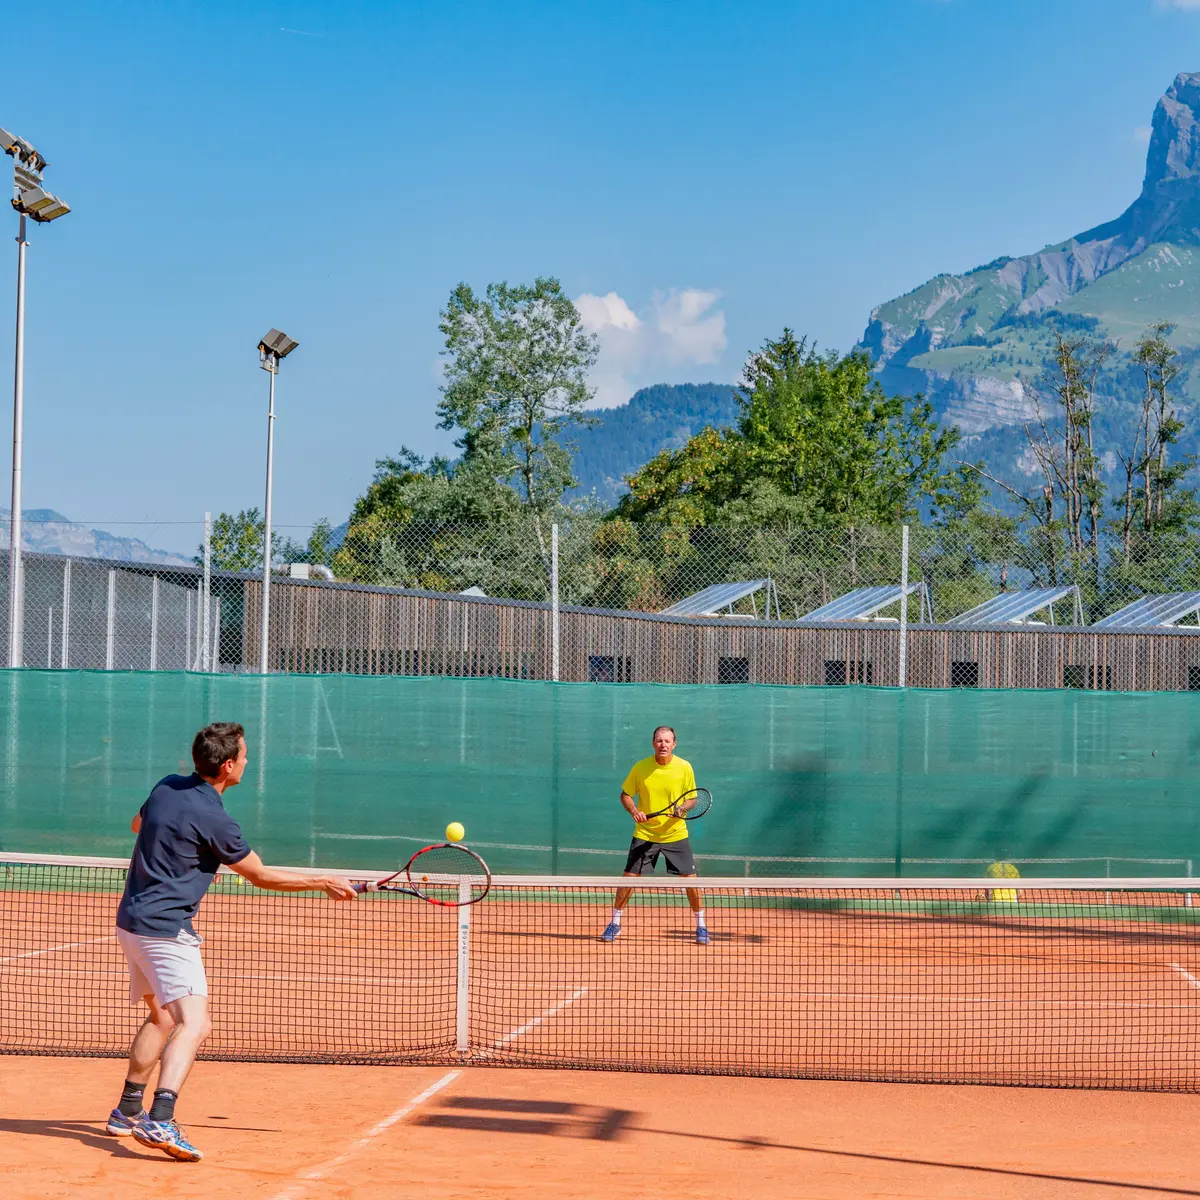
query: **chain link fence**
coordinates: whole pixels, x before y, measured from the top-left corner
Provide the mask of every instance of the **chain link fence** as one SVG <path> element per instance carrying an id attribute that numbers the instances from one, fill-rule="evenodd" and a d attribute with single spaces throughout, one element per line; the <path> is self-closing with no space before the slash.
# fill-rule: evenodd
<path id="1" fill-rule="evenodd" d="M 1200 679 L 1200 543 L 1188 535 L 1077 538 L 992 517 L 945 526 L 802 528 L 743 526 L 688 528 L 567 515 L 479 522 L 366 522 L 315 540 L 311 530 L 284 527 L 272 581 L 267 662 L 271 671 L 478 675 L 583 681 L 1073 687 L 1131 690 L 1196 690 Z M 29 550 L 22 556 L 17 655 L 19 666 L 60 669 L 255 671 L 261 656 L 261 569 L 232 569 L 216 547 L 204 567 L 202 524 L 173 535 L 201 547 L 195 554 L 150 552 L 136 561 Z M 1118 614 L 1139 598 L 1173 596 L 1126 624 Z M 0 616 L 4 648 L 12 653 L 8 603 Z M 8 555 L 0 561 L 0 586 L 8 597 Z M 32 522 L 27 545 L 45 545 Z"/>

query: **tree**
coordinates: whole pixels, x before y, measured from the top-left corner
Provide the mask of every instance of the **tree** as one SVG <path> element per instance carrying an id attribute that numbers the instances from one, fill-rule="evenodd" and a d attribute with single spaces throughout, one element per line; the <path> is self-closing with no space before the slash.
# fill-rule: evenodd
<path id="1" fill-rule="evenodd" d="M 576 484 L 571 471 L 570 428 L 589 423 L 585 408 L 593 394 L 586 377 L 598 354 L 598 341 L 583 329 L 580 315 L 555 278 L 539 278 L 531 285 L 490 284 L 481 299 L 463 282 L 453 291 L 441 318 L 447 364 L 438 409 L 441 428 L 457 431 L 464 469 L 480 471 L 511 486 L 524 510 L 531 515 L 544 556 L 549 553 L 542 517 L 561 502 L 562 494 Z"/>
<path id="2" fill-rule="evenodd" d="M 1033 556 L 1026 564 L 1037 576 L 1040 565 L 1047 571 L 1046 583 L 1057 583 L 1065 565 L 1064 553 L 1074 566 L 1067 574 L 1078 581 L 1084 572 L 1094 590 L 1099 589 L 1099 541 L 1103 520 L 1102 456 L 1095 447 L 1096 385 L 1114 349 L 1112 342 L 1067 335 L 1059 328 L 1053 328 L 1054 366 L 1046 371 L 1040 385 L 1025 388 L 1034 410 L 1033 419 L 1022 426 L 1042 481 L 1031 491 L 1017 488 L 976 466 L 972 469 L 1000 487 L 1020 505 L 1026 518 L 1034 522 L 1038 534 L 1031 545 Z"/>
<path id="3" fill-rule="evenodd" d="M 960 437 L 955 429 L 941 429 L 926 401 L 886 395 L 872 375 L 869 360 L 863 353 L 821 355 L 787 329 L 750 356 L 738 386 L 739 418 L 734 428 L 703 430 L 677 451 L 664 451 L 627 480 L 630 490 L 617 507 L 621 518 L 663 520 L 686 524 L 801 522 L 810 525 L 892 524 L 927 508 L 935 512 L 960 506 L 980 489 L 963 468 L 945 466 L 945 459 Z"/>
<path id="4" fill-rule="evenodd" d="M 240 571 L 261 569 L 265 522 L 259 509 L 255 507 L 235 514 L 222 512 L 213 520 L 210 540 L 212 568 L 217 570 Z M 329 563 L 328 541 L 333 530 L 328 520 L 323 519 L 317 523 L 305 545 L 283 535 L 277 530 L 272 530 L 272 562 L 288 562 Z M 201 541 L 193 561 L 202 567 L 204 559 L 204 547 Z"/>

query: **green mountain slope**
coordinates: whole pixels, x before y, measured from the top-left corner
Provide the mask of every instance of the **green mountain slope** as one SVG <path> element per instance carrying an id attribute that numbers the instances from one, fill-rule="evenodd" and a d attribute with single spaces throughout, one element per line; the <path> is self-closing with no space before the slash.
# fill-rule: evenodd
<path id="1" fill-rule="evenodd" d="M 660 384 L 638 390 L 626 405 L 594 412 L 600 423 L 574 434 L 578 448 L 573 465 L 580 485 L 570 497 L 577 500 L 592 495 L 609 505 L 626 490 L 623 477 L 634 472 L 663 449 L 681 447 L 687 439 L 707 426 L 721 427 L 732 423 L 738 411 L 733 388 L 725 383 L 669 385 Z"/>
<path id="2" fill-rule="evenodd" d="M 942 418 L 959 426 L 976 444 L 1013 461 L 990 460 L 994 467 L 1011 475 L 1024 444 L 1018 424 L 1033 411 L 1030 391 L 1047 366 L 1054 327 L 1086 331 L 1119 343 L 1112 371 L 1103 386 L 1111 400 L 1107 419 L 1118 424 L 1132 394 L 1129 355 L 1138 337 L 1156 320 L 1177 325 L 1172 341 L 1181 351 L 1184 369 L 1176 388 L 1196 412 L 1200 403 L 1200 74 L 1179 74 L 1155 109 L 1143 189 L 1132 205 L 1116 219 L 1031 255 L 1001 258 L 961 275 L 939 275 L 910 293 L 875 308 L 860 344 L 876 358 L 882 383 L 888 390 L 929 395 Z M 1200 449 L 1200 423 L 1192 418 L 1185 450 Z"/>

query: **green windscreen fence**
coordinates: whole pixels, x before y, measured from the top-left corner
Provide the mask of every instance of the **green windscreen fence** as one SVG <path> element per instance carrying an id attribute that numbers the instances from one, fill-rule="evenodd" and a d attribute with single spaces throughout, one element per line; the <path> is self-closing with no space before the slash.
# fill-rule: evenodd
<path id="1" fill-rule="evenodd" d="M 194 730 L 212 720 L 237 720 L 246 726 L 251 764 L 225 802 L 265 860 L 285 864 L 383 868 L 400 863 L 457 819 L 497 873 L 619 874 L 632 828 L 616 797 L 630 764 L 649 753 L 653 726 L 674 725 L 680 753 L 716 796 L 711 814 L 692 828 L 702 874 L 977 876 L 990 861 L 1013 860 L 1025 875 L 1188 875 L 1200 857 L 1200 696 L 1049 691 L 908 691 L 854 687 L 595 685 L 472 679 L 329 676 L 242 676 L 11 671 L 0 675 L 0 849 L 123 856 L 133 844 L 128 821 L 161 775 L 190 771 L 189 747 Z"/>

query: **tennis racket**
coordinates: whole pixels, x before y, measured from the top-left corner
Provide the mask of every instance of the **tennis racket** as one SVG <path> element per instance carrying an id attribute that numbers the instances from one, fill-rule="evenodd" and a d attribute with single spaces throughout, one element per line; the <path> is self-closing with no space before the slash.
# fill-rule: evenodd
<path id="1" fill-rule="evenodd" d="M 710 790 L 703 788 L 695 788 L 685 793 L 670 804 L 659 810 L 646 814 L 647 819 L 665 815 L 669 815 L 687 821 L 699 819 L 709 811 L 712 803 L 712 796 Z"/>
<path id="2" fill-rule="evenodd" d="M 491 875 L 486 863 L 479 855 L 460 845 L 446 843 L 430 845 L 416 852 L 400 870 L 382 880 L 356 883 L 352 885 L 357 892 L 385 892 L 412 895 L 434 905 L 456 907 L 477 903 L 487 895 L 491 884 Z M 459 887 L 464 881 L 470 888 Z"/>

